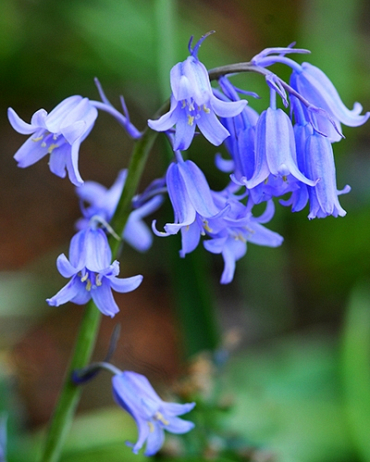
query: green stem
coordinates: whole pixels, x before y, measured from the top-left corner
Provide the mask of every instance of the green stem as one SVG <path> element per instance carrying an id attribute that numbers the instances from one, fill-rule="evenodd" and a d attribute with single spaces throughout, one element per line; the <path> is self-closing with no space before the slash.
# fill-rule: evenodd
<path id="1" fill-rule="evenodd" d="M 41 459 L 42 462 L 57 462 L 61 453 L 62 446 L 69 430 L 82 391 L 82 387 L 76 386 L 70 379 L 73 370 L 84 367 L 89 362 L 96 340 L 100 324 L 101 314 L 92 301 L 87 304 L 81 324 L 74 351 L 61 394 L 60 395 L 49 429 L 43 455 Z"/>
<path id="2" fill-rule="evenodd" d="M 55 462 L 59 460 L 63 444 L 71 425 L 82 391 L 82 387 L 74 384 L 70 378 L 73 371 L 84 367 L 89 363 L 97 338 L 101 317 L 101 313 L 91 300 L 86 307 L 81 324 L 75 347 L 60 396 L 55 409 L 48 432 L 43 454 L 40 462 Z M 121 236 L 130 213 L 132 199 L 136 191 L 149 153 L 158 133 L 146 128 L 141 139 L 135 144 L 129 166 L 128 174 L 123 191 L 116 210 L 111 222 L 111 226 L 119 236 Z M 110 236 L 110 244 L 114 260 L 118 256 L 120 241 Z"/>

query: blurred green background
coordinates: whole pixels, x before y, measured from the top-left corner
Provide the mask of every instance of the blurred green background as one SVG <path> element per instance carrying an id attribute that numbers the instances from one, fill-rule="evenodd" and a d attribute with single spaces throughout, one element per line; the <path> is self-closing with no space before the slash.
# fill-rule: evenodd
<path id="1" fill-rule="evenodd" d="M 0 410 L 8 412 L 9 461 L 33 460 L 29 451 L 37 451 L 39 431 L 48 419 L 61 382 L 82 310 L 78 305 L 50 309 L 44 301 L 65 283 L 55 269 L 55 257 L 66 250 L 80 211 L 71 184 L 50 174 L 45 160 L 25 170 L 18 169 L 12 156 L 26 139 L 12 130 L 6 118 L 6 109 L 11 105 L 26 122 L 41 107 L 49 111 L 65 97 L 76 94 L 99 99 L 93 80 L 97 76 L 111 101 L 118 107 L 120 94 L 124 94 L 133 122 L 141 129 L 170 93 L 168 73 L 172 65 L 186 58 L 189 36 L 198 38 L 210 29 L 217 31 L 203 43 L 199 56 L 208 68 L 248 59 L 266 47 L 285 46 L 292 42 L 313 52 L 307 59 L 328 74 L 349 108 L 357 100 L 370 109 L 370 3 L 365 0 L 90 0 L 1 0 L 0 5 L 0 124 L 2 147 L 1 183 L 0 298 Z M 231 355 L 220 376 L 222 391 L 231 395 L 234 404 L 224 422 L 229 432 L 238 432 L 263 451 L 239 460 L 313 462 L 370 461 L 370 300 L 367 288 L 370 272 L 370 191 L 369 124 L 355 129 L 344 127 L 345 139 L 335 146 L 339 189 L 350 183 L 352 191 L 340 200 L 348 215 L 344 218 L 307 221 L 308 210 L 295 214 L 280 206 L 268 227 L 284 235 L 284 245 L 276 250 L 249 245 L 247 256 L 238 263 L 234 282 L 226 287 L 218 285 L 223 263 L 221 257 L 208 255 L 201 247 L 185 264 L 177 256 L 181 240 L 155 238 L 153 248 L 145 255 L 138 255 L 128 247 L 124 248 L 121 275 L 144 274 L 145 282 L 140 290 L 118 298 L 122 312 L 114 321 L 104 320 L 95 355 L 98 360 L 104 357 L 115 320 L 122 323 L 122 337 L 114 359 L 118 367 L 133 369 L 149 376 L 159 386 L 167 386 L 185 371 L 185 357 L 207 346 L 207 337 L 193 319 L 179 321 L 175 294 L 187 292 L 191 304 L 201 297 L 214 308 L 221 333 L 221 344 Z M 122 442 L 135 439 L 135 429 L 130 419 L 111 406 L 109 379 L 104 375 L 86 387 L 78 421 L 66 449 L 65 461 L 137 459 Z M 116 122 L 103 113 L 79 152 L 82 177 L 111 185 L 118 170 L 126 166 L 132 145 Z M 215 148 L 199 138 L 188 153 L 206 171 L 212 188 L 221 189 L 227 181 L 213 166 Z M 164 171 L 167 152 L 159 140 L 145 171 L 142 188 Z M 239 76 L 238 85 L 261 93 L 262 100 L 250 103 L 260 111 L 269 101 L 259 76 Z M 157 216 L 160 224 L 171 220 L 170 208 Z M 182 322 L 198 331 L 193 338 Z M 36 434 L 36 438 L 19 438 L 26 433 Z M 199 295 L 207 273 L 207 288 Z"/>

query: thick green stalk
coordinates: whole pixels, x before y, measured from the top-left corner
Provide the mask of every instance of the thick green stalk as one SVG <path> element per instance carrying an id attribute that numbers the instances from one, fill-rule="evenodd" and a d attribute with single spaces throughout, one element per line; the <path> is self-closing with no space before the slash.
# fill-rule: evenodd
<path id="1" fill-rule="evenodd" d="M 100 324 L 101 314 L 92 301 L 87 304 L 81 324 L 74 351 L 67 373 L 62 391 L 55 409 L 49 429 L 43 454 L 41 460 L 43 462 L 58 462 L 64 441 L 69 431 L 82 390 L 82 386 L 76 386 L 71 380 L 71 375 L 74 370 L 86 366 L 90 359 L 96 340 Z"/>
<path id="2" fill-rule="evenodd" d="M 70 378 L 73 371 L 84 367 L 89 363 L 96 341 L 99 329 L 101 314 L 92 301 L 87 304 L 81 324 L 75 347 L 62 390 L 51 421 L 41 462 L 57 462 L 60 457 L 63 444 L 69 430 L 81 395 L 82 387 L 74 384 Z M 138 186 L 147 158 L 155 139 L 157 133 L 147 128 L 141 139 L 135 143 L 124 188 L 115 213 L 111 222 L 112 227 L 117 235 L 121 236 L 131 210 L 131 203 Z M 111 236 L 110 242 L 113 258 L 117 258 L 120 242 Z"/>

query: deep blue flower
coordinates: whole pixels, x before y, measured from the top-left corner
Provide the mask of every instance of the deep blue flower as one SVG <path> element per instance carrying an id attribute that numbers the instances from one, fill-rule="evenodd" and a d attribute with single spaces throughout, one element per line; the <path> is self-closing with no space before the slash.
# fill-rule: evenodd
<path id="1" fill-rule="evenodd" d="M 148 121 L 149 127 L 157 131 L 167 131 L 176 125 L 173 150 L 186 150 L 190 145 L 194 136 L 196 126 L 211 143 L 218 146 L 229 136 L 229 132 L 220 122 L 216 116 L 228 118 L 238 115 L 248 103 L 244 100 L 235 102 L 225 102 L 214 96 L 206 67 L 198 60 L 197 53 L 203 37 L 193 49 L 189 48 L 191 55 L 186 60 L 175 65 L 171 70 L 170 77 L 172 93 L 170 110 L 159 119 Z"/>
<path id="2" fill-rule="evenodd" d="M 181 434 L 185 433 L 191 430 L 195 426 L 192 422 L 181 419 L 177 417 L 191 411 L 194 407 L 196 403 L 181 404 L 164 402 L 157 394 L 146 377 L 140 374 L 130 371 L 126 371 L 113 376 L 112 381 L 113 395 L 117 403 L 134 418 L 138 428 L 138 439 L 135 444 L 127 443 L 136 454 L 143 446 L 146 443 L 145 455 L 150 456 L 158 452 L 164 442 L 164 430 L 172 433 Z"/>
<path id="3" fill-rule="evenodd" d="M 370 112 L 361 115 L 362 107 L 359 103 L 355 103 L 353 109 L 349 110 L 343 103 L 335 87 L 325 73 L 315 66 L 305 62 L 302 65 L 295 68 L 291 76 L 290 83 L 293 88 L 312 105 L 325 111 L 324 113 L 315 112 L 314 119 L 318 129 L 321 133 L 326 135 L 332 142 L 340 140 L 341 136 L 340 124 L 354 127 L 364 124 L 370 116 Z M 336 128 L 333 125 L 334 121 Z"/>
<path id="4" fill-rule="evenodd" d="M 87 181 L 81 186 L 76 189 L 76 193 L 82 202 L 81 206 L 84 218 L 80 219 L 77 223 L 77 228 L 81 230 L 89 226 L 91 218 L 96 217 L 100 220 L 102 224 L 109 223 L 115 211 L 125 183 L 127 175 L 127 170 L 122 170 L 118 176 L 112 187 L 108 189 L 99 183 L 91 181 Z M 142 219 L 157 209 L 162 201 L 162 196 L 156 196 L 149 199 L 131 212 L 123 234 L 123 239 L 138 251 L 143 252 L 149 249 L 152 243 L 152 233 Z"/>
<path id="5" fill-rule="evenodd" d="M 49 166 L 51 171 L 58 176 L 64 178 L 67 170 L 71 182 L 77 186 L 81 185 L 83 181 L 78 170 L 78 158 L 80 145 L 90 132 L 95 122 L 98 112 L 88 99 L 80 96 L 72 96 L 65 99 L 48 114 L 44 109 L 40 109 L 32 116 L 31 124 L 24 122 L 15 112 L 12 108 L 8 108 L 8 117 L 13 129 L 22 134 L 31 134 L 30 138 L 23 144 L 14 157 L 20 167 L 27 167 L 35 163 L 46 155 L 50 154 Z"/>
<path id="6" fill-rule="evenodd" d="M 46 301 L 52 306 L 58 306 L 69 301 L 78 304 L 85 304 L 92 298 L 99 310 L 104 314 L 113 317 L 119 310 L 112 294 L 112 289 L 118 292 L 125 293 L 135 290 L 142 281 L 143 277 L 139 275 L 128 278 L 118 278 L 119 270 L 118 260 L 111 263 L 112 256 L 106 235 L 101 229 L 88 227 L 77 233 L 71 240 L 69 255 L 69 261 L 63 253 L 57 258 L 57 267 L 62 276 L 71 279 L 58 293 Z"/>

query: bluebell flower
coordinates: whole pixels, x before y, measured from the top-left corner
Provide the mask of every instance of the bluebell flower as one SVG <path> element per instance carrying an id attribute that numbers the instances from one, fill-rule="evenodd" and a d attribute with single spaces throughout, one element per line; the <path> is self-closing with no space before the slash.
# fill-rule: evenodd
<path id="1" fill-rule="evenodd" d="M 297 160 L 299 168 L 309 179 L 318 178 L 318 182 L 313 186 L 298 182 L 298 189 L 294 191 L 289 199 L 284 201 L 279 201 L 283 206 L 291 205 L 293 212 L 302 210 L 309 200 L 310 206 L 310 212 L 308 218 L 311 219 L 316 217 L 321 218 L 331 215 L 336 216 L 344 216 L 346 213 L 339 203 L 338 195 L 346 193 L 350 191 L 348 184 L 342 191 L 337 191 L 336 181 L 335 166 L 332 145 L 329 138 L 318 132 L 309 121 L 310 117 L 307 113 L 306 109 L 297 98 L 292 97 L 291 101 L 296 122 L 294 130 L 297 154 Z"/>
<path id="2" fill-rule="evenodd" d="M 332 142 L 341 140 L 341 133 L 340 124 L 355 127 L 363 124 L 370 118 L 370 112 L 361 115 L 362 107 L 359 103 L 355 103 L 353 109 L 349 110 L 343 103 L 336 89 L 333 84 L 323 71 L 316 67 L 306 62 L 297 67 L 293 70 L 290 81 L 291 86 L 304 98 L 312 105 L 325 111 L 326 112 L 315 112 L 314 117 L 316 127 L 321 133 L 326 135 Z M 334 121 L 336 127 L 332 126 Z"/>
<path id="3" fill-rule="evenodd" d="M 177 417 L 191 411 L 194 407 L 196 403 L 181 404 L 165 402 L 161 399 L 155 391 L 146 377 L 140 374 L 130 371 L 126 371 L 119 374 L 114 375 L 112 379 L 113 395 L 117 403 L 134 418 L 138 428 L 138 439 L 135 444 L 127 443 L 132 449 L 135 454 L 146 444 L 145 455 L 150 456 L 158 452 L 164 443 L 164 430 L 172 433 L 181 434 L 185 433 L 191 430 L 195 426 L 192 422 L 181 419 Z"/>
<path id="4" fill-rule="evenodd" d="M 175 65 L 171 70 L 170 77 L 172 93 L 170 110 L 157 120 L 148 120 L 148 126 L 157 131 L 167 131 L 176 125 L 173 150 L 186 150 L 191 144 L 197 126 L 208 141 L 217 146 L 221 144 L 229 135 L 229 131 L 220 123 L 216 116 L 228 118 L 238 115 L 248 103 L 244 100 L 235 102 L 225 102 L 214 96 L 206 67 L 198 59 L 197 54 L 200 44 L 204 40 L 204 36 L 192 50 L 190 41 L 189 46 L 190 55 L 186 60 Z"/>
<path id="5" fill-rule="evenodd" d="M 81 186 L 76 189 L 76 193 L 80 199 L 83 216 L 77 223 L 77 229 L 82 230 L 90 225 L 90 220 L 94 217 L 98 217 L 102 223 L 109 223 L 115 211 L 125 183 L 127 175 L 127 170 L 122 170 L 118 176 L 112 187 L 108 189 L 99 183 L 91 181 L 87 181 Z M 142 219 L 157 209 L 162 202 L 162 196 L 156 196 L 149 199 L 131 212 L 123 233 L 123 239 L 138 251 L 143 252 L 149 249 L 152 243 L 152 234 L 148 227 Z"/>
<path id="6" fill-rule="evenodd" d="M 210 188 L 203 173 L 195 163 L 189 160 L 185 161 L 181 160 L 181 155 L 178 151 L 177 155 L 179 162 L 170 164 L 166 174 L 166 183 L 169 196 L 174 210 L 175 222 L 166 224 L 164 227 L 165 232 L 160 232 L 155 229 L 155 220 L 153 223 L 153 231 L 159 236 L 166 236 L 177 234 L 181 229 L 182 239 L 182 249 L 180 253 L 182 257 L 194 250 L 197 246 L 207 224 L 208 219 L 222 213 L 214 204 Z"/>
<path id="7" fill-rule="evenodd" d="M 143 277 L 139 275 L 128 278 L 118 278 L 119 270 L 118 260 L 111 263 L 112 257 L 106 234 L 99 228 L 89 227 L 78 232 L 71 240 L 69 255 L 69 261 L 63 253 L 57 258 L 57 267 L 62 276 L 71 279 L 58 293 L 46 301 L 52 306 L 58 306 L 69 301 L 78 304 L 85 304 L 92 298 L 99 310 L 104 314 L 113 317 L 119 310 L 112 294 L 112 289 L 118 292 L 125 293 L 135 290 L 142 281 Z"/>
<path id="8" fill-rule="evenodd" d="M 64 178 L 67 170 L 71 182 L 77 186 L 81 185 L 83 181 L 78 170 L 78 158 L 80 145 L 90 132 L 96 120 L 98 112 L 88 99 L 80 96 L 72 96 L 65 99 L 48 114 L 43 108 L 39 110 L 32 116 L 31 125 L 23 121 L 12 108 L 8 108 L 8 117 L 12 126 L 17 132 L 31 136 L 16 153 L 14 157 L 20 167 L 27 167 L 35 163 L 46 155 L 50 155 L 49 166 L 51 171 L 58 176 Z"/>
<path id="9" fill-rule="evenodd" d="M 306 177 L 298 168 L 294 133 L 291 121 L 288 115 L 280 109 L 270 107 L 262 113 L 258 120 L 256 128 L 255 155 L 255 168 L 253 176 L 247 182 L 247 187 L 251 189 L 268 179 L 270 175 L 278 177 L 282 180 L 282 185 L 288 181 L 293 182 L 297 181 L 313 186 L 317 182 L 317 178 L 313 180 Z"/>
<path id="10" fill-rule="evenodd" d="M 323 136 L 316 132 L 308 136 L 306 144 L 305 157 L 306 166 L 308 174 L 311 178 L 316 177 L 320 179 L 314 187 L 308 187 L 308 191 L 310 200 L 310 212 L 308 216 L 309 219 L 316 218 L 322 218 L 331 215 L 335 217 L 339 216 L 343 216 L 347 213 L 341 206 L 338 199 L 338 195 L 350 192 L 348 184 L 341 192 L 337 190 L 334 159 L 332 145 L 330 141 L 327 137 Z"/>

